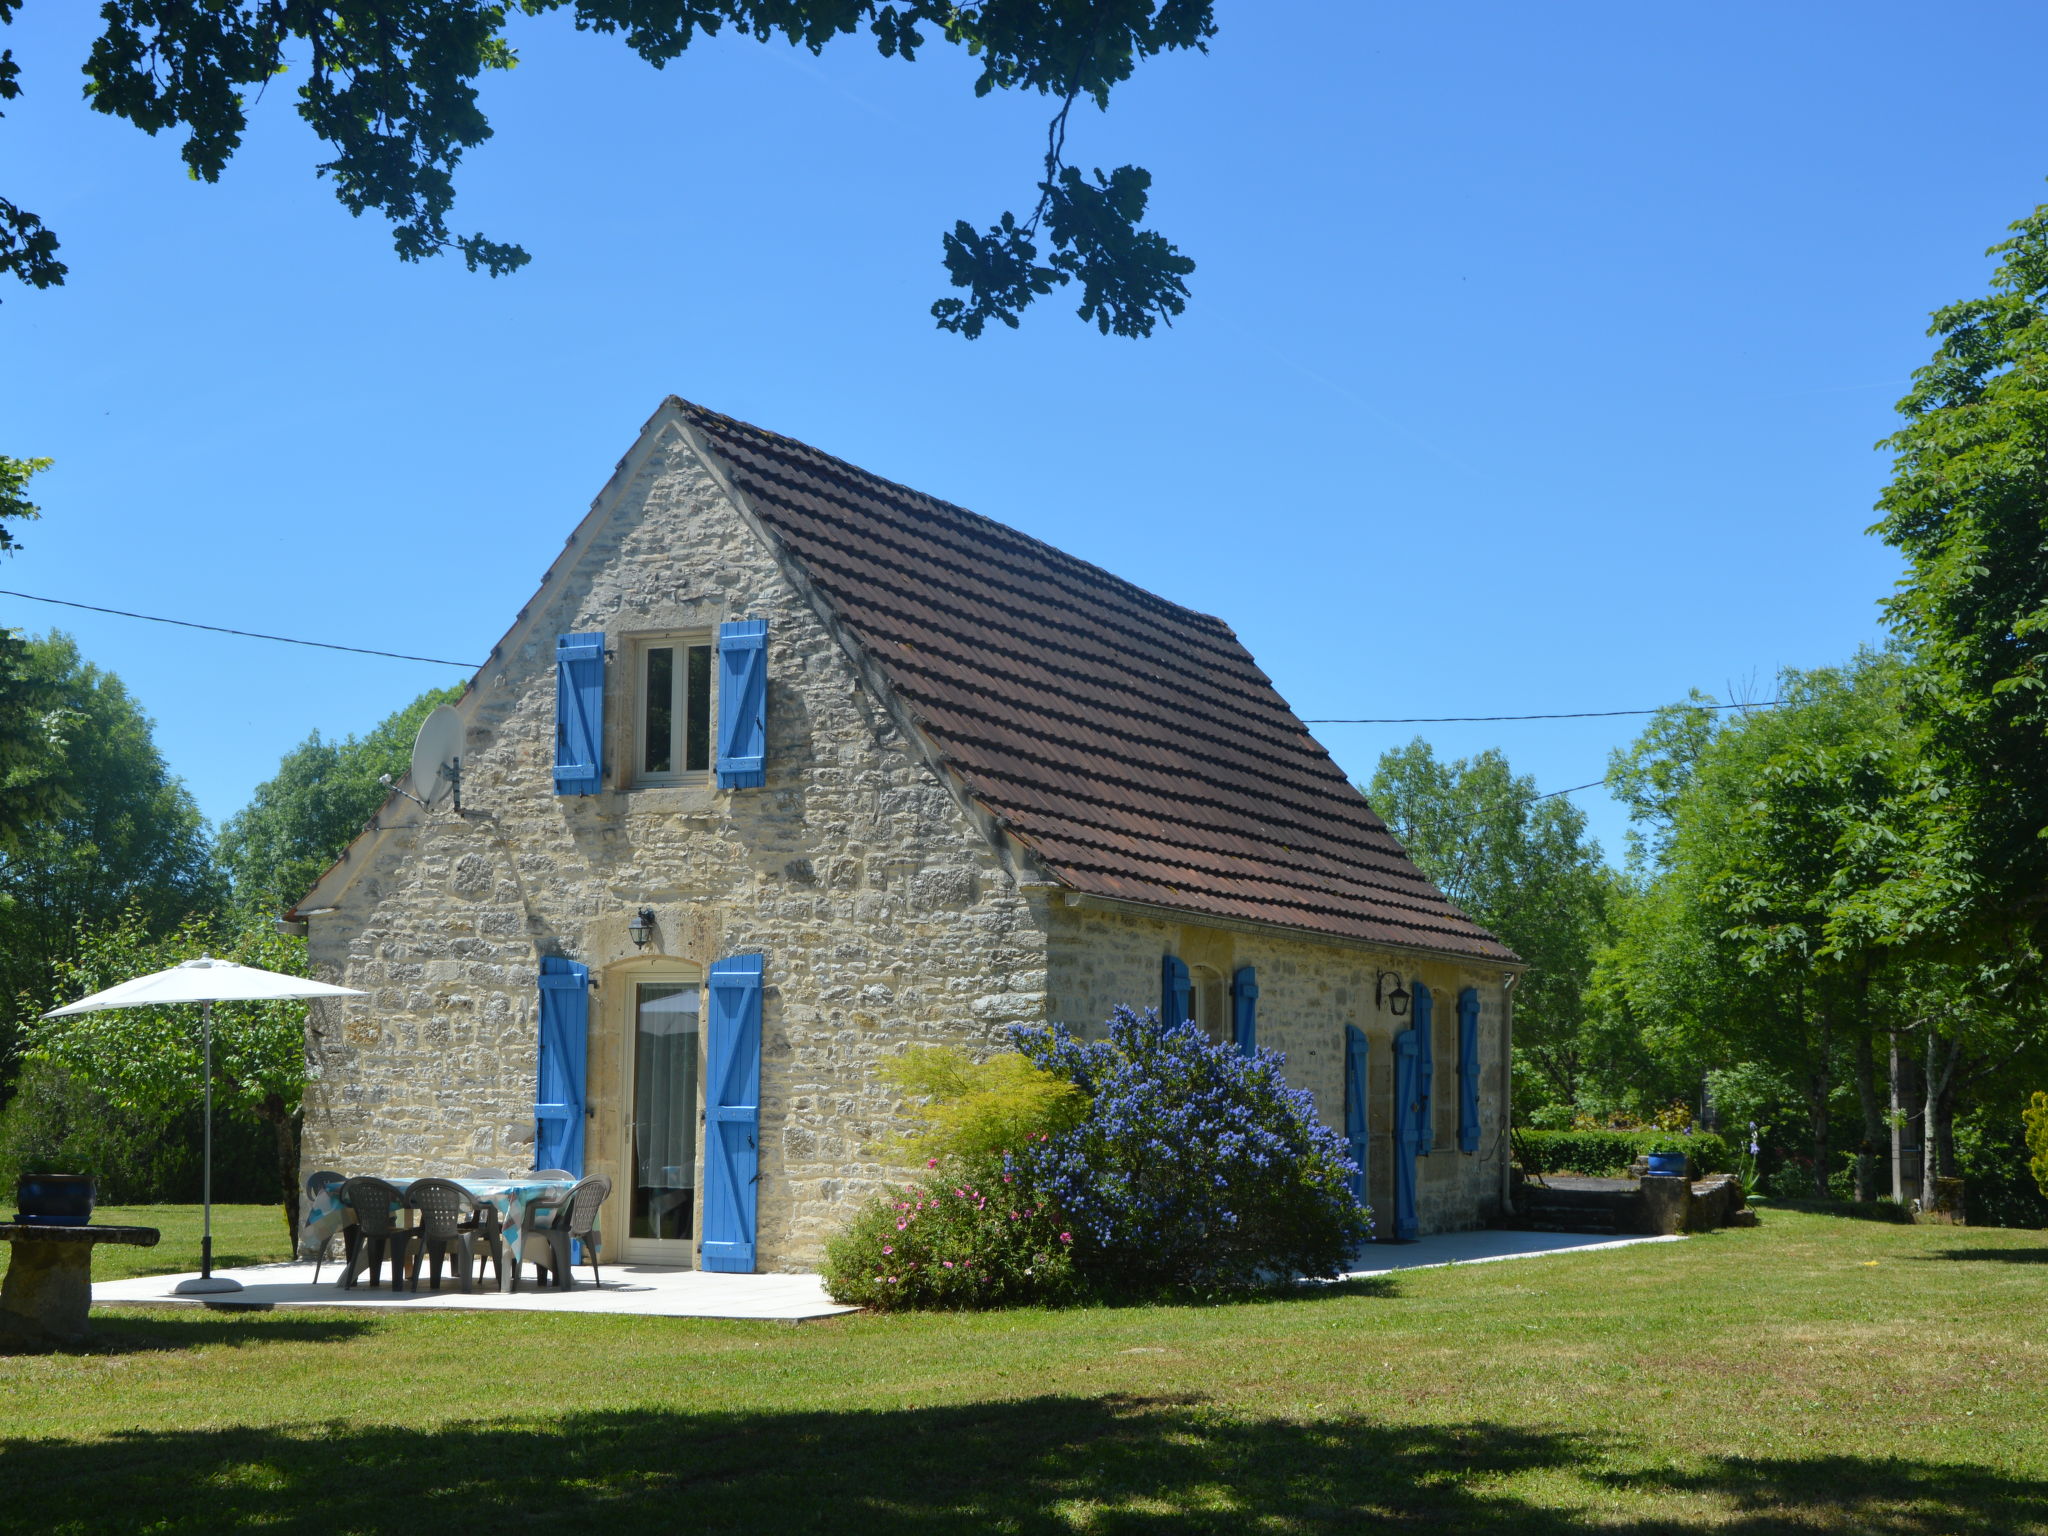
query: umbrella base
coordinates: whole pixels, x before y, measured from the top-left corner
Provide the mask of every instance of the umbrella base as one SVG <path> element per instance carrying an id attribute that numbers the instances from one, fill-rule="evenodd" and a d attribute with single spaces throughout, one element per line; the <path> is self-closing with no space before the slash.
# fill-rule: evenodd
<path id="1" fill-rule="evenodd" d="M 244 1287 L 236 1280 L 219 1276 L 206 1277 L 196 1277 L 181 1281 L 173 1289 L 173 1293 L 183 1295 L 240 1292 Z"/>

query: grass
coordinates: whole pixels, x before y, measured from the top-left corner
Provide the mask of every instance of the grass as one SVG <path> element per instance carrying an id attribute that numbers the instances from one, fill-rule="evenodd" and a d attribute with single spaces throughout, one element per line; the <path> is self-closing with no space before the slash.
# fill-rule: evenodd
<path id="1" fill-rule="evenodd" d="M 101 1244 L 94 1251 L 93 1272 L 96 1281 L 195 1271 L 200 1267 L 201 1208 L 185 1205 L 99 1206 L 93 1213 L 93 1224 L 153 1227 L 163 1234 L 155 1247 Z M 217 1268 L 284 1260 L 293 1256 L 281 1206 L 217 1205 L 213 1209 L 214 1262 Z M 0 1274 L 4 1274 L 12 1245 L 0 1244 Z"/>
<path id="2" fill-rule="evenodd" d="M 798 1326 L 535 1314 L 101 1311 L 94 1353 L 0 1357 L 0 1530 L 51 1532 L 373 1532 L 410 1530 L 970 1532 L 1348 1532 L 1388 1525 L 1452 1533 L 1840 1531 L 1974 1536 L 2048 1530 L 2048 1241 L 2032 1231 L 1897 1226 L 1776 1210 L 1763 1227 L 1614 1251 L 1413 1273 L 1291 1300 L 1211 1307 L 847 1318 Z"/>

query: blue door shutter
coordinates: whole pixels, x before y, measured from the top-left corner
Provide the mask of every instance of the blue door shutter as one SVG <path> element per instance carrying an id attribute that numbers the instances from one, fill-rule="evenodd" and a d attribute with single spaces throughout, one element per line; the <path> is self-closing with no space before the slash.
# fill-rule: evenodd
<path id="1" fill-rule="evenodd" d="M 1433 1096 L 1434 1059 L 1433 997 L 1430 988 L 1418 978 L 1413 987 L 1413 1029 L 1416 1039 L 1416 1129 L 1415 1144 L 1418 1155 L 1429 1155 L 1434 1147 L 1433 1124 L 1434 1113 Z"/>
<path id="2" fill-rule="evenodd" d="M 1458 1071 L 1460 1091 L 1458 1133 L 1460 1151 L 1469 1153 L 1477 1151 L 1480 1143 L 1479 1084 L 1479 1000 L 1476 988 L 1467 987 L 1460 993 L 1458 1001 L 1459 1047 Z"/>
<path id="3" fill-rule="evenodd" d="M 709 1271 L 752 1273 L 755 1263 L 759 1155 L 758 1144 L 762 1033 L 763 956 L 745 954 L 715 961 L 709 968 L 708 1068 L 706 1100 L 702 1267 Z"/>
<path id="4" fill-rule="evenodd" d="M 1368 1039 L 1356 1025 L 1349 1025 L 1345 1031 L 1344 1118 L 1349 1155 L 1357 1171 L 1348 1183 L 1357 1204 L 1364 1206 L 1368 1199 L 1369 1122 L 1368 1117 Z"/>
<path id="5" fill-rule="evenodd" d="M 1162 961 L 1162 989 L 1160 1009 L 1161 1022 L 1170 1027 L 1185 1024 L 1189 1018 L 1191 986 L 1190 973 L 1186 963 L 1172 954 L 1166 954 Z"/>
<path id="6" fill-rule="evenodd" d="M 716 781 L 720 789 L 758 787 L 765 784 L 766 620 L 741 620 L 721 623 L 717 641 L 719 679 L 718 683 Z"/>
<path id="7" fill-rule="evenodd" d="M 1393 1239 L 1400 1241 L 1413 1240 L 1419 1233 L 1416 1194 L 1417 1135 L 1422 1105 L 1418 1093 L 1418 1030 L 1412 1027 L 1399 1033 L 1393 1042 L 1395 1062 L 1394 1143 L 1394 1204 Z"/>
<path id="8" fill-rule="evenodd" d="M 592 795 L 601 790 L 603 767 L 604 636 L 600 632 L 560 635 L 557 648 L 557 723 L 554 780 L 557 795 Z"/>
<path id="9" fill-rule="evenodd" d="M 1237 1049 L 1243 1057 L 1252 1058 L 1257 1054 L 1256 1008 L 1259 993 L 1254 966 L 1243 966 L 1236 971 L 1231 985 L 1234 1036 Z"/>
<path id="10" fill-rule="evenodd" d="M 539 1015 L 534 1164 L 535 1168 L 563 1168 L 580 1177 L 584 1169 L 589 970 L 586 966 L 560 957 L 542 957 L 539 981 Z"/>

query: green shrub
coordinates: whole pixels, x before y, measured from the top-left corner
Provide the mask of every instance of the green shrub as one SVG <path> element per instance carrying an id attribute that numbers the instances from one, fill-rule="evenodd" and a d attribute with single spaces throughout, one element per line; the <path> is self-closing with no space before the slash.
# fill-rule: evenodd
<path id="1" fill-rule="evenodd" d="M 1730 1172 L 1736 1164 L 1732 1147 L 1719 1133 L 1680 1134 L 1671 1132 L 1575 1131 L 1517 1130 L 1517 1147 L 1534 1162 L 1536 1171 L 1602 1177 L 1623 1176 L 1634 1159 L 1652 1152 L 1684 1152 L 1691 1158 L 1694 1174 Z"/>
<path id="2" fill-rule="evenodd" d="M 926 1175 L 863 1206 L 849 1226 L 829 1241 L 823 1275 L 828 1292 L 838 1301 L 884 1310 L 961 1309 L 1071 1301 L 1077 1296 L 1070 1231 L 1029 1181 L 1018 1162 L 997 1152 L 973 1158 L 930 1159 Z"/>
<path id="3" fill-rule="evenodd" d="M 913 1047 L 901 1056 L 879 1063 L 876 1074 L 908 1096 L 922 1100 L 907 1111 L 916 1126 L 899 1145 L 885 1150 L 922 1161 L 958 1157 L 974 1160 L 1021 1148 L 1033 1134 L 1060 1134 L 1075 1125 L 1086 1111 L 1088 1101 L 1075 1087 L 1013 1051 L 1002 1051 L 980 1062 L 952 1047 Z"/>

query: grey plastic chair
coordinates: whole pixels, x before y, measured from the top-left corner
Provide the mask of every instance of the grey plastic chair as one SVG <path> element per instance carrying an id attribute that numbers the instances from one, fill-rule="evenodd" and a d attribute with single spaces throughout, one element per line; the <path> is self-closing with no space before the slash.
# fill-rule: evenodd
<path id="1" fill-rule="evenodd" d="M 346 1176 L 336 1171 L 324 1170 L 309 1174 L 305 1180 L 304 1193 L 309 1204 L 330 1195 L 338 1199 L 342 1188 L 347 1182 Z M 352 1256 L 357 1229 L 351 1225 L 343 1227 L 341 1235 L 344 1241 L 344 1264 Z M 324 1242 L 316 1253 L 316 1266 L 313 1282 L 317 1285 L 327 1246 Z"/>
<path id="2" fill-rule="evenodd" d="M 372 1177 L 353 1177 L 344 1182 L 341 1199 L 355 1213 L 358 1236 L 345 1262 L 342 1288 L 353 1289 L 364 1270 L 370 1274 L 370 1288 L 376 1288 L 379 1267 L 388 1258 L 391 1268 L 391 1290 L 400 1289 L 403 1267 L 416 1235 L 408 1220 L 405 1193 L 387 1181 Z"/>
<path id="3" fill-rule="evenodd" d="M 593 1284 L 601 1284 L 600 1260 L 601 1236 L 596 1225 L 601 1207 L 612 1191 L 612 1181 L 604 1175 L 593 1175 L 578 1182 L 561 1201 L 535 1214 L 536 1223 L 525 1228 L 525 1241 L 546 1247 L 550 1285 L 566 1289 L 574 1285 L 571 1260 L 573 1242 L 583 1242 L 593 1273 Z M 539 1252 L 529 1253 L 529 1261 L 540 1267 Z"/>
<path id="4" fill-rule="evenodd" d="M 507 1170 L 494 1168 L 471 1169 L 460 1177 L 480 1180 L 499 1179 L 508 1179 L 512 1177 L 511 1173 Z"/>
<path id="5" fill-rule="evenodd" d="M 474 1291 L 477 1243 L 481 1237 L 490 1240 L 481 1201 L 453 1180 L 429 1177 L 416 1180 L 405 1192 L 406 1207 L 419 1213 L 411 1258 L 410 1287 L 417 1292 L 422 1260 L 429 1268 L 431 1289 L 439 1290 L 444 1257 L 466 1290 Z"/>
<path id="6" fill-rule="evenodd" d="M 536 1169 L 528 1177 L 539 1179 L 557 1179 L 568 1180 L 576 1178 L 572 1171 L 565 1169 Z"/>

